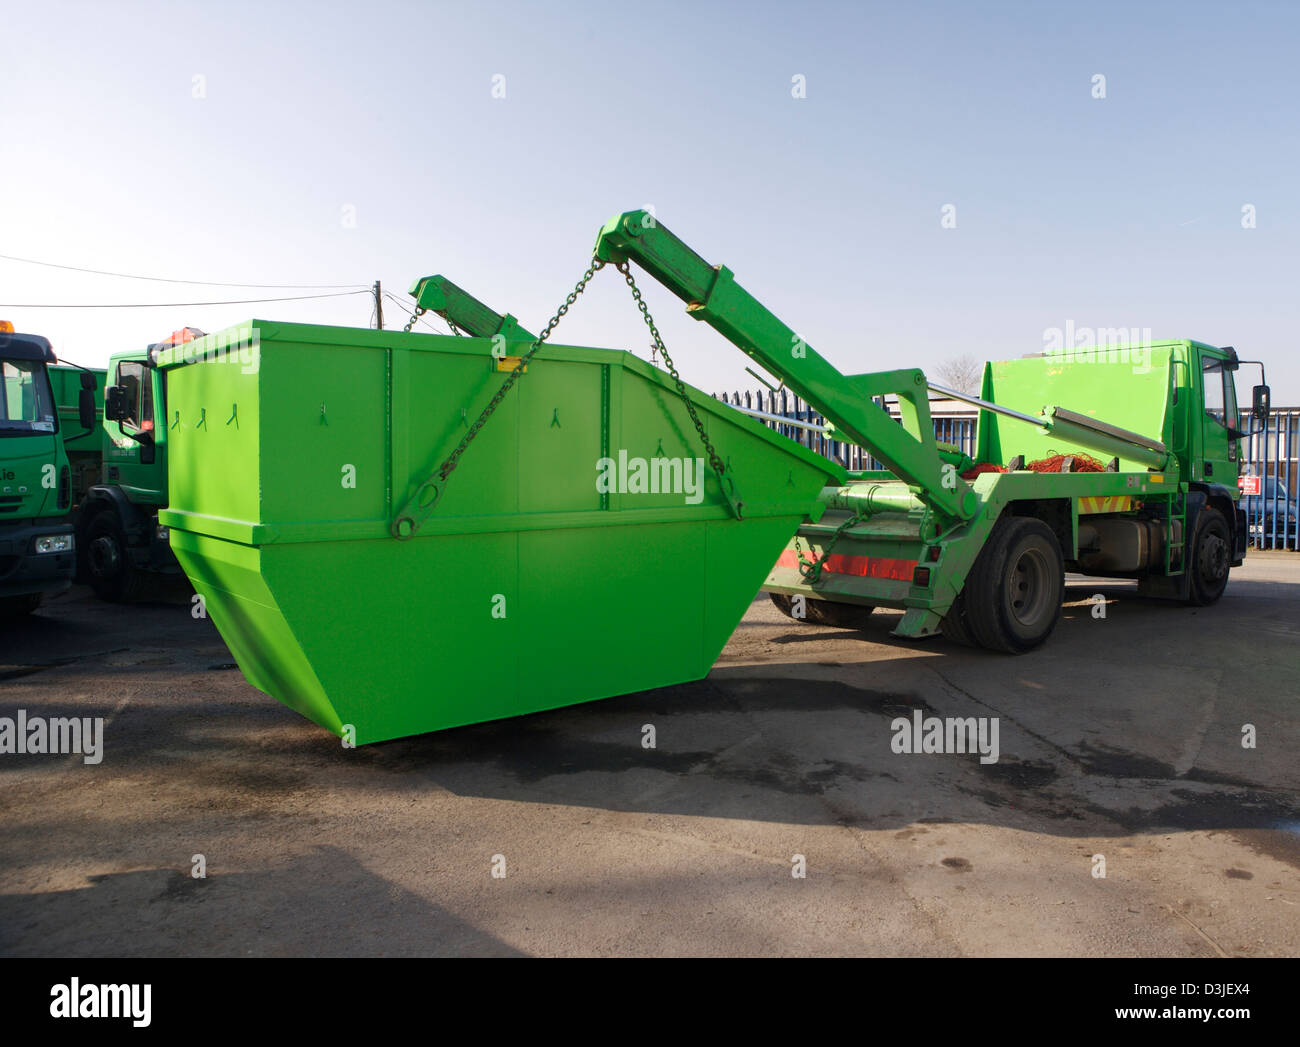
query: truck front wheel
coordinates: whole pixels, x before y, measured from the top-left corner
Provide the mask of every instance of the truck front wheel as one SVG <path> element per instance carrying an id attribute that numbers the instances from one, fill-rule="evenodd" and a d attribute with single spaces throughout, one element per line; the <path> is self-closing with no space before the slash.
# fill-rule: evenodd
<path id="1" fill-rule="evenodd" d="M 998 520 L 969 574 L 960 600 L 965 604 L 961 620 L 976 644 L 987 649 L 1022 654 L 1042 644 L 1055 628 L 1061 614 L 1064 592 L 1064 563 L 1059 543 L 1051 527 L 1037 518 L 1012 516 Z"/>
<path id="2" fill-rule="evenodd" d="M 1199 513 L 1190 547 L 1189 565 L 1191 576 L 1187 603 L 1196 606 L 1204 606 L 1217 602 L 1227 586 L 1232 554 L 1230 538 L 1226 520 L 1220 511 L 1207 507 Z"/>
<path id="3" fill-rule="evenodd" d="M 131 562 L 125 534 L 114 510 L 106 509 L 98 513 L 91 521 L 86 531 L 87 552 L 86 561 L 91 587 L 99 598 L 111 602 L 126 602 L 136 597 L 140 584 L 140 573 Z"/>

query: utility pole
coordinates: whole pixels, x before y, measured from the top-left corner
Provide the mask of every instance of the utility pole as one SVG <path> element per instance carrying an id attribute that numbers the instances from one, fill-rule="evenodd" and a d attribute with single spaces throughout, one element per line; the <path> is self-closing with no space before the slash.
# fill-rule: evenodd
<path id="1" fill-rule="evenodd" d="M 383 330 L 383 317 L 382 290 L 381 281 L 375 280 L 373 287 L 375 305 L 376 321 L 378 330 Z"/>

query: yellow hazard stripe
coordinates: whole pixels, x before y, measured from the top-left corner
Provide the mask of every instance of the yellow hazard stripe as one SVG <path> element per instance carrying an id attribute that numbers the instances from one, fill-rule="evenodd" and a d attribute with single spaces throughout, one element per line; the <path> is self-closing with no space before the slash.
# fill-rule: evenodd
<path id="1" fill-rule="evenodd" d="M 1131 496 L 1102 496 L 1098 497 L 1084 497 L 1079 499 L 1078 510 L 1080 514 L 1088 514 L 1126 512 L 1131 510 L 1133 500 Z"/>

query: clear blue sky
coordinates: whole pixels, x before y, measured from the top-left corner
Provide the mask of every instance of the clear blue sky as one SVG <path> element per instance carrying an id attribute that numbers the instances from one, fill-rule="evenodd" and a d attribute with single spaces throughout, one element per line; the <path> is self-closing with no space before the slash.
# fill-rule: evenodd
<path id="1" fill-rule="evenodd" d="M 1300 4 L 1171 3 L 1003 4 L 613 3 L 212 3 L 7 3 L 0 96 L 0 252 L 79 266 L 204 280 L 317 284 L 381 281 L 402 296 L 413 277 L 442 271 L 495 307 L 540 327 L 582 270 L 598 227 L 613 213 L 646 205 L 709 260 L 722 263 L 843 371 L 935 363 L 963 352 L 997 359 L 1041 350 L 1049 327 L 1149 327 L 1154 337 L 1194 337 L 1267 359 L 1277 404 L 1300 402 L 1298 240 L 1300 229 Z M 48 334 L 64 357 L 91 364 L 189 323 L 211 331 L 253 316 L 366 326 L 371 303 L 361 297 L 251 306 L 87 311 L 0 309 L 20 329 Z M 275 294 L 117 280 L 0 261 L 0 302 L 168 302 Z M 708 391 L 748 384 L 743 358 L 654 285 L 646 293 L 686 379 Z M 616 274 L 606 273 L 565 323 L 557 340 L 647 351 L 645 333 Z M 940 228 L 943 205 L 956 205 L 957 228 Z M 806 76 L 806 99 L 791 97 L 793 75 Z M 1106 76 L 1106 99 L 1091 97 L 1096 73 Z M 1245 204 L 1256 208 L 1257 228 L 1240 225 Z M 505 77 L 505 98 L 491 97 L 496 74 Z M 355 229 L 342 222 L 344 206 L 356 207 Z"/>

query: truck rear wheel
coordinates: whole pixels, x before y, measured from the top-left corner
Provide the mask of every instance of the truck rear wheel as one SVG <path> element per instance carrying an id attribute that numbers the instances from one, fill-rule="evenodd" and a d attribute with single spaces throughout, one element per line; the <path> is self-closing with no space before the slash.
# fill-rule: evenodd
<path id="1" fill-rule="evenodd" d="M 775 606 L 788 616 L 796 620 L 839 628 L 860 630 L 867 628 L 874 608 L 869 606 L 834 602 L 808 598 L 804 600 L 804 617 L 798 618 L 793 612 L 793 596 L 771 592 L 771 599 Z"/>
<path id="2" fill-rule="evenodd" d="M 958 596 L 941 622 L 941 634 L 955 643 L 970 647 L 976 646 L 966 619 L 966 607 L 964 592 Z"/>
<path id="3" fill-rule="evenodd" d="M 86 563 L 91 587 L 99 598 L 109 602 L 127 602 L 138 597 L 142 582 L 140 573 L 131 562 L 126 537 L 115 510 L 104 509 L 91 519 L 86 531 L 87 554 Z"/>
<path id="4" fill-rule="evenodd" d="M 1022 654 L 1042 644 L 1055 628 L 1061 614 L 1064 591 L 1064 564 L 1059 542 L 1049 525 L 1035 518 L 1010 516 L 999 520 L 973 566 L 960 599 L 964 601 L 965 611 L 962 621 L 976 644 L 987 649 Z"/>
<path id="5" fill-rule="evenodd" d="M 1215 603 L 1222 595 L 1227 585 L 1232 556 L 1231 543 L 1226 520 L 1219 510 L 1207 507 L 1199 513 L 1190 545 L 1188 562 L 1191 575 L 1187 602 L 1197 607 Z"/>

